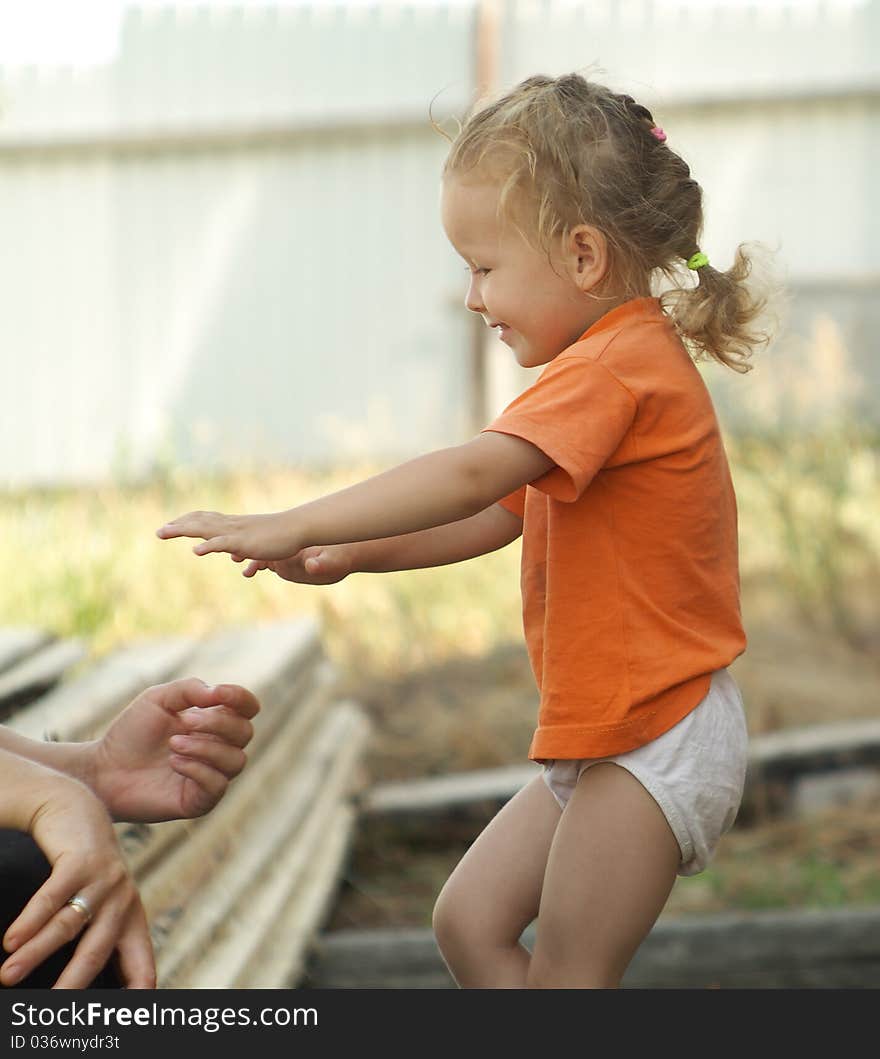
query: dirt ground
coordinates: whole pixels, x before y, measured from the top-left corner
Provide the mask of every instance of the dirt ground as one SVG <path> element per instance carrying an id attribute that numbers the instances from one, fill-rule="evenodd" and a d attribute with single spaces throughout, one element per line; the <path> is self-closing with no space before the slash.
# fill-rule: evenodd
<path id="1" fill-rule="evenodd" d="M 525 762 L 538 699 L 523 644 L 511 644 L 481 658 L 458 658 L 398 680 L 357 687 L 357 696 L 371 715 L 375 728 L 367 765 L 372 783 Z M 737 824 L 726 837 L 712 865 L 701 876 L 678 880 L 664 916 L 788 905 L 880 902 L 880 805 L 863 802 L 804 819 L 766 820 L 747 827 Z M 784 728 L 877 716 L 880 705 L 880 653 L 837 637 L 752 585 L 743 602 L 750 649 L 730 667 L 742 689 L 752 736 Z M 434 896 L 467 847 L 467 842 L 395 842 L 393 838 L 379 846 L 360 840 L 355 847 L 329 929 L 375 926 L 429 926 Z"/>

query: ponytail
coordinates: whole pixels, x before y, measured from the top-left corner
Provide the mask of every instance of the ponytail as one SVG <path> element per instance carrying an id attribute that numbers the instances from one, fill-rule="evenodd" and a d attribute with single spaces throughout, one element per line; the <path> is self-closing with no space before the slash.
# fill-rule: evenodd
<path id="1" fill-rule="evenodd" d="M 765 346 L 772 336 L 772 326 L 765 316 L 770 300 L 767 288 L 760 290 L 747 281 L 752 272 L 756 254 L 761 248 L 754 244 L 741 244 L 736 251 L 733 265 L 728 271 L 720 271 L 712 267 L 703 254 L 694 254 L 687 263 L 696 271 L 697 285 L 692 287 L 676 287 L 660 294 L 660 302 L 695 360 L 714 359 L 740 373 L 751 371 L 749 359 L 756 347 Z"/>

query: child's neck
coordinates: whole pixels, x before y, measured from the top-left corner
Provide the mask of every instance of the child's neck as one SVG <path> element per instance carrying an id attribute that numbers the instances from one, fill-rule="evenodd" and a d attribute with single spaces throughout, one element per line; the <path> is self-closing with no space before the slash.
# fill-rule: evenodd
<path id="1" fill-rule="evenodd" d="M 586 331 L 607 314 L 625 304 L 643 297 L 651 297 L 650 292 L 635 294 L 631 293 L 609 294 L 598 296 L 591 303 L 591 311 L 588 317 L 588 321 L 583 331 Z"/>

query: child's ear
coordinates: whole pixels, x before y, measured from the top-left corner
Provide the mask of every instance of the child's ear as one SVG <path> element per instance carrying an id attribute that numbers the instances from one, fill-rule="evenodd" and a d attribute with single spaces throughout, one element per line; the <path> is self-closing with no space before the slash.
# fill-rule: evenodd
<path id="1" fill-rule="evenodd" d="M 568 236 L 568 257 L 575 282 L 586 294 L 602 282 L 608 270 L 609 260 L 607 241 L 603 233 L 592 226 L 582 225 L 574 229 Z"/>

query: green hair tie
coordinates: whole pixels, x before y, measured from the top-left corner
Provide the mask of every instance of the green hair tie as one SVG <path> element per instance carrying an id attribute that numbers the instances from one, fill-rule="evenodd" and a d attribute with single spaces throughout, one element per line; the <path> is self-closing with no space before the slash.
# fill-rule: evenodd
<path id="1" fill-rule="evenodd" d="M 705 253 L 698 251 L 689 258 L 686 263 L 688 269 L 697 270 L 709 264 L 709 258 Z"/>

